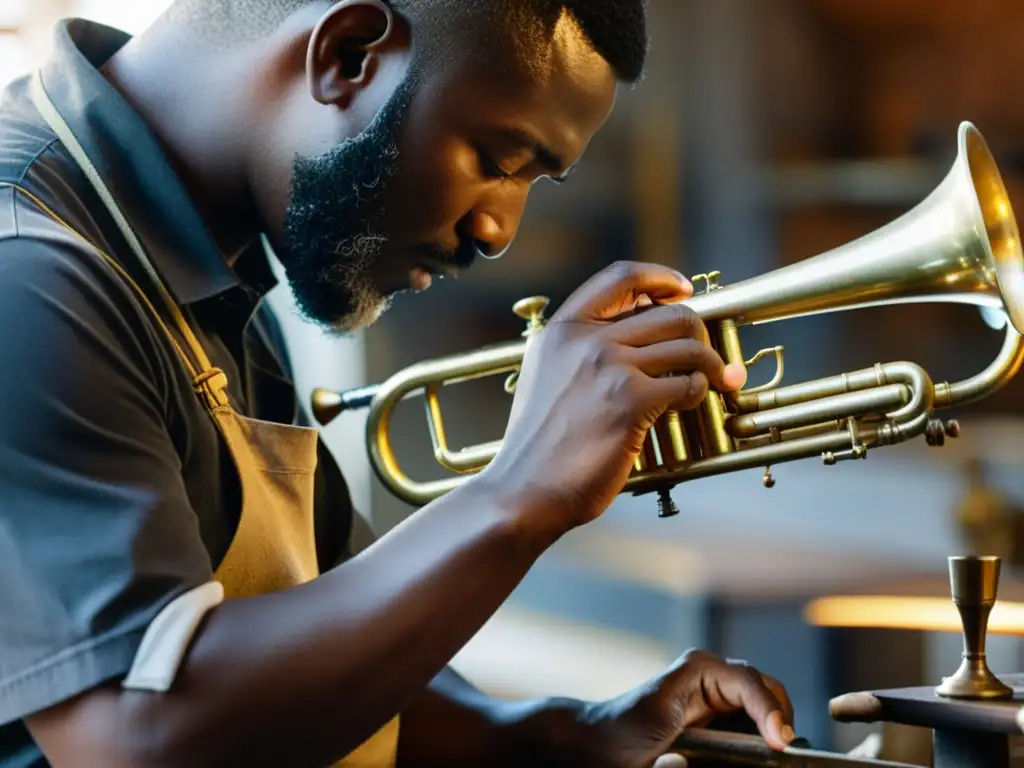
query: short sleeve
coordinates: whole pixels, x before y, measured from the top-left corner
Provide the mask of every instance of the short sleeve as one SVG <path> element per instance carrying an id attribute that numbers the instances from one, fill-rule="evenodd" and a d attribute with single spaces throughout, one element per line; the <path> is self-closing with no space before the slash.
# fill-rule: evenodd
<path id="1" fill-rule="evenodd" d="M 0 241 L 0 725 L 14 721 L 129 673 L 148 627 L 167 605 L 212 581 L 211 565 L 184 487 L 178 454 L 166 426 L 168 370 L 156 350 L 153 326 L 146 321 L 128 289 L 97 256 L 60 243 L 17 238 Z"/>

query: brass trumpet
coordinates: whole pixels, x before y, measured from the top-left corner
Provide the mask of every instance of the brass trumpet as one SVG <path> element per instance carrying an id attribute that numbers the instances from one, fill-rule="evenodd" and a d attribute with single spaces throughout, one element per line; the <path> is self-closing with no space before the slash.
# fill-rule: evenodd
<path id="1" fill-rule="evenodd" d="M 650 431 L 623 491 L 638 495 L 656 491 L 661 517 L 678 513 L 668 491 L 684 481 L 763 466 L 765 487 L 773 486 L 772 465 L 819 455 L 826 465 L 865 458 L 869 449 L 906 442 L 923 434 L 929 445 L 938 446 L 959 433 L 957 422 L 936 417 L 934 412 L 985 398 L 1012 379 L 1024 359 L 1024 256 L 1011 203 L 994 160 L 979 130 L 966 121 L 959 126 L 957 159 L 943 181 L 918 205 L 889 224 L 850 243 L 795 264 L 725 287 L 716 271 L 696 278 L 702 289 L 686 302 L 705 322 L 713 345 L 726 361 L 750 367 L 765 357 L 776 359 L 776 372 L 768 384 L 725 395 L 713 392 L 693 412 L 666 412 Z M 507 375 L 506 390 L 511 394 L 528 344 L 543 330 L 547 298 L 535 297 L 518 301 L 513 310 L 528 323 L 522 338 L 412 365 L 381 384 L 341 393 L 318 389 L 312 395 L 313 416 L 324 426 L 344 410 L 369 407 L 365 441 L 375 473 L 391 492 L 412 505 L 423 505 L 452 489 L 490 462 L 501 446 L 500 440 L 453 450 L 448 444 L 437 394 L 440 387 L 492 375 Z M 739 327 L 841 310 L 915 302 L 952 302 L 977 305 L 1005 323 L 1005 342 L 988 368 L 963 381 L 934 383 L 925 369 L 911 362 L 892 362 L 834 376 L 783 386 L 783 347 L 764 349 L 746 360 L 741 347 Z M 389 437 L 390 418 L 398 403 L 417 392 L 424 395 L 435 459 L 455 475 L 429 482 L 414 482 L 398 466 Z"/>

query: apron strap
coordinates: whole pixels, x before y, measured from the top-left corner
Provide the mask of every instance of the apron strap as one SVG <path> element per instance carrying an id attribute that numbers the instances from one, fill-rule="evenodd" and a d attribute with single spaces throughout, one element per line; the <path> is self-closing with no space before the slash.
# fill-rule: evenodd
<path id="1" fill-rule="evenodd" d="M 195 359 L 196 363 L 191 360 L 145 292 L 118 262 L 72 227 L 37 197 L 20 186 L 10 185 L 27 197 L 49 217 L 82 240 L 101 256 L 132 286 L 168 336 L 187 369 L 197 392 L 209 407 L 228 405 L 226 390 L 227 380 L 223 372 L 213 366 L 178 305 L 171 296 L 165 284 L 105 183 L 78 140 L 46 93 L 40 72 L 36 71 L 30 79 L 30 90 L 33 103 L 85 175 L 105 206 L 139 262 L 152 280 L 166 309 Z"/>
<path id="2" fill-rule="evenodd" d="M 24 196 L 48 217 L 99 255 L 109 266 L 115 270 L 124 281 L 134 288 L 142 302 L 150 311 L 160 326 L 164 329 L 193 379 L 197 378 L 199 374 L 194 365 L 182 349 L 178 340 L 166 325 L 144 291 L 135 282 L 122 265 L 82 235 L 57 214 L 38 197 L 23 187 L 16 184 L 0 183 L 0 188 L 10 188 Z"/>
<path id="3" fill-rule="evenodd" d="M 21 194 L 40 209 L 42 213 L 66 230 L 98 255 L 133 289 L 144 306 L 150 313 L 157 324 L 164 332 L 186 369 L 196 391 L 210 410 L 218 406 L 228 405 L 226 376 L 220 369 L 210 366 L 204 370 L 199 370 L 182 347 L 177 337 L 164 320 L 145 292 L 118 261 L 97 246 L 76 230 L 36 196 L 25 188 L 15 184 L 0 183 L 0 188 L 10 188 Z"/>

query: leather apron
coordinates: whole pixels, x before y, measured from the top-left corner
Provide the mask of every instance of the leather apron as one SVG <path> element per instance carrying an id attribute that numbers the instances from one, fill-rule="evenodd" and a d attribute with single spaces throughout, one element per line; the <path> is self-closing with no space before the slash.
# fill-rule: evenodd
<path id="1" fill-rule="evenodd" d="M 170 340 L 194 384 L 194 388 L 223 437 L 241 482 L 242 507 L 237 530 L 226 554 L 213 576 L 222 585 L 225 599 L 249 597 L 292 588 L 319 576 L 314 531 L 314 475 L 317 463 L 318 432 L 314 429 L 251 419 L 238 414 L 229 403 L 226 375 L 213 365 L 152 264 L 107 187 L 68 126 L 46 94 L 39 72 L 31 82 L 33 102 L 96 190 L 138 259 L 156 285 L 161 305 L 174 326 L 174 332 L 148 296 L 113 258 L 96 247 L 28 191 L 18 188 L 51 218 L 85 242 L 131 286 Z M 400 720 L 396 717 L 334 768 L 395 768 Z"/>

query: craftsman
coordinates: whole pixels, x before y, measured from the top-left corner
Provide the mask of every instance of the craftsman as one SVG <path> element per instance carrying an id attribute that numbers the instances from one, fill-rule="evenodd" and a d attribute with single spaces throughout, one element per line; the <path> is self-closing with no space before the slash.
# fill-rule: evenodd
<path id="1" fill-rule="evenodd" d="M 445 666 L 506 599 L 541 554 L 566 533 L 599 517 L 621 490 L 646 430 L 665 408 L 693 409 L 711 386 L 724 392 L 742 386 L 745 373 L 725 364 L 707 344 L 702 322 L 678 303 L 692 286 L 666 267 L 620 262 L 598 273 L 561 305 L 525 360 L 504 445 L 488 469 L 376 540 L 352 506 L 340 471 L 300 413 L 283 336 L 263 298 L 274 282 L 265 247 L 270 246 L 307 321 L 341 333 L 367 327 L 395 296 L 504 253 L 514 238 L 531 186 L 540 179 L 563 183 L 613 109 L 617 87 L 640 80 L 646 51 L 644 3 L 640 0 L 180 0 L 137 38 L 81 19 L 59 23 L 47 63 L 6 90 L 0 117 L 0 766 L 138 768 L 173 766 L 652 766 L 683 728 L 744 711 L 775 749 L 792 740 L 792 711 L 782 685 L 748 666 L 692 651 L 658 677 L 612 701 L 501 702 L 485 696 Z"/>

